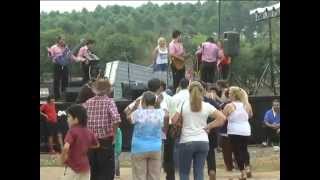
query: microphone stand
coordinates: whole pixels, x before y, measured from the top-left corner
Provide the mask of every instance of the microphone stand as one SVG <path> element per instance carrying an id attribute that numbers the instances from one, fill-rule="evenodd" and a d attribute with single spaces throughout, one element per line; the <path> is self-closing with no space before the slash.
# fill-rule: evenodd
<path id="1" fill-rule="evenodd" d="M 128 79 L 129 88 L 130 90 L 131 86 L 130 83 L 131 85 L 130 81 L 131 83 L 130 76 L 130 66 L 129 61 L 127 57 L 126 52 L 123 52 L 123 55 L 126 60 L 127 64 Z"/>

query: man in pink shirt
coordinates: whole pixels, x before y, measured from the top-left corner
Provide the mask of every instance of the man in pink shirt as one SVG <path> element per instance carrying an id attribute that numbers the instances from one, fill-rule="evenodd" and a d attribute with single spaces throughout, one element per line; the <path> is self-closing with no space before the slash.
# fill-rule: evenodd
<path id="1" fill-rule="evenodd" d="M 68 66 L 63 66 L 57 63 L 56 61 L 57 57 L 61 56 L 66 48 L 64 37 L 60 36 L 58 36 L 56 44 L 55 44 L 50 48 L 48 48 L 48 56 L 51 58 L 54 65 L 53 76 L 54 76 L 53 79 L 54 79 L 53 86 L 54 94 L 55 98 L 60 98 L 60 90 L 63 94 L 64 93 L 68 84 L 68 80 L 69 72 Z M 61 90 L 60 87 L 60 82 L 61 84 Z"/>
<path id="2" fill-rule="evenodd" d="M 169 53 L 171 61 L 173 59 L 171 58 L 181 59 L 178 61 L 182 61 L 183 66 L 181 68 L 177 68 L 174 64 L 175 63 L 171 62 L 171 66 L 173 77 L 174 92 L 177 88 L 181 79 L 185 77 L 185 71 L 184 58 L 185 52 L 183 46 L 183 45 L 181 42 L 181 32 L 177 30 L 175 30 L 172 35 L 173 40 L 169 43 Z"/>
<path id="3" fill-rule="evenodd" d="M 80 48 L 79 52 L 77 56 L 78 61 L 82 62 L 81 63 L 83 74 L 83 80 L 82 78 L 83 84 L 84 84 L 88 82 L 89 80 L 89 62 L 90 56 L 89 58 L 90 49 L 91 51 L 95 42 L 94 40 L 89 39 L 88 41 L 87 39 L 86 45 Z"/>
<path id="4" fill-rule="evenodd" d="M 219 57 L 219 49 L 217 45 L 215 43 L 213 38 L 211 37 L 209 37 L 206 42 L 202 43 L 202 44 L 197 53 L 202 53 L 202 57 L 201 58 L 202 62 L 200 67 L 201 75 L 201 81 L 205 82 L 206 83 L 214 83 L 215 77 L 215 73 L 217 68 L 217 64 Z"/>

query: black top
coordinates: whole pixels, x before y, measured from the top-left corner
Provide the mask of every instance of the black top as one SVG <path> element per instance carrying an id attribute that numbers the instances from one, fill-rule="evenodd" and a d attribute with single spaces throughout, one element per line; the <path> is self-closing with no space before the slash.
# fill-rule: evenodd
<path id="1" fill-rule="evenodd" d="M 81 89 L 77 98 L 76 101 L 77 104 L 85 103 L 87 100 L 95 96 L 95 95 L 92 90 L 89 86 L 88 84 L 85 84 Z"/>
<path id="2" fill-rule="evenodd" d="M 220 128 L 219 129 L 219 133 L 226 134 L 227 134 L 227 128 L 228 122 L 227 122 Z M 220 109 L 223 110 L 226 105 L 232 101 L 227 101 L 227 102 L 220 104 Z"/>
<path id="3" fill-rule="evenodd" d="M 209 132 L 208 136 L 209 140 L 209 144 L 210 148 L 216 148 L 217 146 L 217 131 L 214 129 L 213 129 Z M 217 109 L 220 110 L 220 105 L 221 103 L 212 99 L 208 98 L 204 96 L 204 102 L 207 102 L 212 105 Z M 210 116 L 207 120 L 207 123 L 209 123 L 213 121 L 213 120 Z"/>

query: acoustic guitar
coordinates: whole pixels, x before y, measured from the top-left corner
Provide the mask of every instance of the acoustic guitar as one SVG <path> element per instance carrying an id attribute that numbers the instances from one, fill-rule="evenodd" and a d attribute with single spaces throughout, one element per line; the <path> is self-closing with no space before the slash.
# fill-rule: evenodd
<path id="1" fill-rule="evenodd" d="M 181 58 L 183 59 L 171 56 L 171 64 L 173 64 L 176 69 L 179 70 L 183 69 L 185 65 L 187 58 L 190 58 L 188 57 L 192 55 L 190 54 L 185 55 L 183 58 Z"/>

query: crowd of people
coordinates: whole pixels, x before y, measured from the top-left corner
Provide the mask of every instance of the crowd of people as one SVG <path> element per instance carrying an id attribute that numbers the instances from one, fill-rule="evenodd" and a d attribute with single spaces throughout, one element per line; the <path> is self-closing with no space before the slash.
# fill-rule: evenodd
<path id="1" fill-rule="evenodd" d="M 215 150 L 219 143 L 221 145 L 226 171 L 235 171 L 233 156 L 237 167 L 241 172 L 240 179 L 245 179 L 252 176 L 250 162 L 250 157 L 248 149 L 248 142 L 251 132 L 249 120 L 253 113 L 249 102 L 247 93 L 242 88 L 233 86 L 229 87 L 225 81 L 219 81 L 215 84 L 207 85 L 198 81 L 189 82 L 185 77 L 180 80 L 178 91 L 174 94 L 166 88 L 165 82 L 155 78 L 148 81 L 148 90 L 129 105 L 125 110 L 128 120 L 134 127 L 131 152 L 132 156 L 132 179 L 136 180 L 147 179 L 160 179 L 161 167 L 166 172 L 166 179 L 175 179 L 175 173 L 178 172 L 180 179 L 188 179 L 192 165 L 194 179 L 200 180 L 204 178 L 204 165 L 207 160 L 208 174 L 211 180 L 215 179 L 216 173 Z M 119 113 L 113 99 L 108 97 L 111 90 L 111 85 L 109 81 L 104 79 L 98 79 L 86 88 L 93 93 L 92 97 L 85 94 L 79 94 L 80 104 L 74 105 L 67 110 L 68 122 L 70 128 L 65 137 L 61 155 L 66 167 L 64 178 L 72 180 L 76 177 L 93 180 L 100 179 L 112 179 L 120 175 L 119 166 L 119 156 L 121 152 L 121 131 L 118 126 L 121 121 Z M 273 103 L 273 108 L 266 113 L 264 120 L 275 136 L 280 134 L 280 106 L 277 99 Z M 56 130 L 53 125 L 56 121 L 54 105 L 54 98 L 49 97 L 47 103 L 41 106 L 41 113 L 45 116 L 53 133 L 49 138 L 49 144 L 52 149 L 52 139 Z M 178 121 L 181 121 L 181 134 L 177 136 L 174 132 L 178 126 Z"/>
<path id="2" fill-rule="evenodd" d="M 149 80 L 147 84 L 149 89 L 125 108 L 126 120 L 133 125 L 133 132 L 131 146 L 132 180 L 159 180 L 163 167 L 167 180 L 174 180 L 177 171 L 181 180 L 188 180 L 192 166 L 194 180 L 203 180 L 205 163 L 207 160 L 208 174 L 211 180 L 216 180 L 216 167 L 215 148 L 221 147 L 225 166 L 227 171 L 234 171 L 237 167 L 240 171 L 240 180 L 252 177 L 248 144 L 251 131 L 249 120 L 253 115 L 248 95 L 244 89 L 236 86 L 231 86 L 224 80 L 216 80 L 216 69 L 227 69 L 231 61 L 224 53 L 220 41 L 216 45 L 213 38 L 209 37 L 207 41 L 201 44 L 196 54 L 201 54 L 201 80 L 186 79 L 184 59 L 185 53 L 181 40 L 181 32 L 175 30 L 172 35 L 172 39 L 167 49 L 165 38 L 159 38 L 158 45 L 153 52 L 155 72 L 166 73 L 171 59 L 171 68 L 173 75 L 173 89 L 167 89 L 165 79 L 154 78 Z M 40 111 L 47 120 L 50 131 L 49 142 L 50 152 L 54 153 L 53 147 L 53 136 L 58 135 L 61 150 L 61 159 L 66 168 L 63 178 L 76 180 L 112 180 L 120 175 L 119 157 L 121 152 L 122 137 L 119 123 L 125 119 L 121 119 L 114 101 L 110 96 L 111 84 L 107 78 L 90 79 L 86 76 L 84 80 L 84 85 L 76 101 L 77 105 L 72 105 L 67 111 L 69 129 L 63 142 L 60 132 L 59 134 L 56 129 L 57 116 L 53 96 L 48 97 L 47 103 L 41 106 Z M 274 101 L 272 109 L 267 112 L 264 119 L 268 142 L 273 143 L 279 140 L 280 132 L 280 106 L 279 101 Z M 84 72 L 87 72 L 85 57 L 87 52 L 95 41 L 87 41 L 85 46 L 80 50 L 77 60 L 82 62 Z M 63 47 L 64 42 L 61 37 L 57 44 L 50 49 L 52 57 L 59 53 L 57 46 Z M 55 95 L 59 95 L 60 90 L 55 89 Z M 61 71 L 66 69 L 55 64 Z M 227 73 L 222 73 L 225 78 Z"/>

